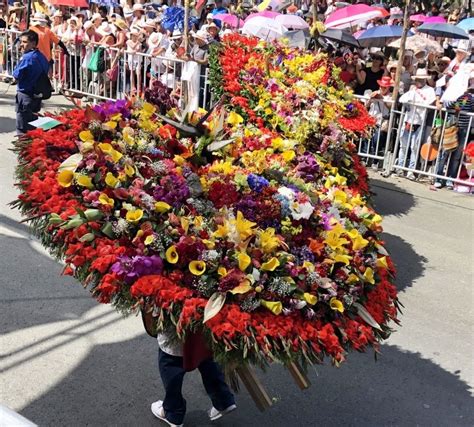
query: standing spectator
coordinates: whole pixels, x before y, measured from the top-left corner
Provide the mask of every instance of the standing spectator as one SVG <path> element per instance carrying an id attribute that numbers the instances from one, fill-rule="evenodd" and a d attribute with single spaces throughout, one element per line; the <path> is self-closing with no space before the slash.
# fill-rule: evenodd
<path id="1" fill-rule="evenodd" d="M 21 135 L 33 128 L 28 124 L 38 118 L 36 114 L 40 111 L 41 105 L 41 97 L 35 97 L 35 91 L 38 80 L 43 73 L 47 74 L 49 70 L 49 63 L 42 53 L 37 49 L 38 41 L 38 34 L 30 29 L 20 35 L 20 48 L 24 54 L 13 72 L 13 76 L 17 82 L 17 92 L 15 100 L 16 120 L 17 135 Z"/>
<path id="2" fill-rule="evenodd" d="M 210 91 L 207 84 L 205 86 L 206 78 L 206 70 L 208 62 L 209 52 L 209 40 L 207 31 L 199 30 L 194 35 L 194 44 L 189 55 L 190 59 L 194 61 L 198 64 L 200 69 L 199 73 L 200 77 L 199 94 L 199 105 L 205 105 L 204 109 L 209 106 L 210 100 Z"/>
<path id="3" fill-rule="evenodd" d="M 422 135 L 423 126 L 426 122 L 426 107 L 410 105 L 412 103 L 428 106 L 435 102 L 436 98 L 434 89 L 427 84 L 427 79 L 430 77 L 425 69 L 419 68 L 414 76 L 415 86 L 399 98 L 400 102 L 405 105 L 407 110 L 400 139 L 400 144 L 397 162 L 399 167 L 404 167 L 410 150 L 408 169 L 415 169 Z M 409 171 L 406 176 L 411 180 L 415 180 L 416 178 L 413 172 Z"/>
<path id="4" fill-rule="evenodd" d="M 116 34 L 116 42 L 112 47 L 118 48 L 120 49 L 124 47 L 126 43 L 127 39 L 127 34 L 129 30 L 128 27 L 127 22 L 122 19 L 116 19 L 114 23 L 114 25 L 117 29 Z"/>
<path id="5" fill-rule="evenodd" d="M 137 3 L 133 5 L 132 9 L 133 13 L 130 27 L 138 26 L 141 23 L 145 22 L 146 19 L 144 6 L 141 4 Z"/>
<path id="6" fill-rule="evenodd" d="M 126 43 L 127 63 L 129 71 L 131 88 L 131 92 L 135 92 L 140 90 L 141 79 L 141 75 L 142 57 L 137 54 L 142 52 L 142 46 L 139 37 L 140 33 L 137 29 L 133 28 L 130 32 L 129 39 Z"/>
<path id="7" fill-rule="evenodd" d="M 47 26 L 48 22 L 47 18 L 43 14 L 39 13 L 35 13 L 31 21 L 32 24 L 30 29 L 38 34 L 39 41 L 37 45 L 38 50 L 44 55 L 49 62 L 51 62 L 52 56 L 51 54 L 53 45 L 57 45 L 61 47 L 66 55 L 68 54 L 66 46 L 62 42 L 56 34 Z"/>
<path id="8" fill-rule="evenodd" d="M 12 6 L 9 6 L 8 11 L 9 15 L 8 17 L 7 28 L 14 30 L 20 30 L 25 19 L 25 6 L 22 5 L 21 2 L 14 2 Z"/>
<path id="9" fill-rule="evenodd" d="M 463 65 L 469 63 L 469 50 L 468 52 L 469 39 L 460 41 L 458 46 L 455 50 L 456 55 L 454 59 L 452 60 L 446 70 L 454 75 L 459 69 Z M 461 43 L 466 42 L 468 43 Z"/>
<path id="10" fill-rule="evenodd" d="M 66 85 L 68 82 L 69 89 L 79 89 L 81 85 L 80 82 L 80 66 L 83 38 L 84 40 L 84 34 L 82 30 L 79 26 L 79 20 L 73 16 L 68 20 L 68 28 L 62 36 L 62 40 L 67 48 L 69 56 L 66 61 L 67 78 Z"/>
<path id="11" fill-rule="evenodd" d="M 99 13 L 94 13 L 92 16 L 91 21 L 93 24 L 96 30 L 98 30 L 101 26 L 103 22 L 103 19 L 101 14 Z"/>
<path id="12" fill-rule="evenodd" d="M 359 60 L 355 67 L 356 71 L 356 75 L 358 84 L 356 88 L 355 93 L 359 95 L 363 95 L 366 90 L 374 91 L 378 89 L 377 80 L 381 79 L 384 73 L 384 69 L 382 67 L 385 59 L 384 55 L 380 52 L 376 52 L 371 55 L 372 59 L 372 65 L 369 67 L 362 68 L 362 64 Z"/>
<path id="13" fill-rule="evenodd" d="M 53 19 L 51 27 L 51 30 L 59 37 L 57 38 L 61 38 L 63 33 L 66 31 L 67 27 L 67 23 L 64 22 L 63 17 L 63 13 L 60 11 L 56 11 L 53 15 L 52 19 Z"/>
<path id="14" fill-rule="evenodd" d="M 386 70 L 385 75 L 389 76 L 394 84 L 395 84 L 395 80 L 397 67 L 398 65 L 396 61 L 389 61 L 389 62 L 386 67 Z M 399 94 L 401 95 L 405 92 L 405 87 L 403 82 L 400 78 Z M 401 70 L 401 77 L 405 71 L 405 69 L 402 65 Z"/>
<path id="15" fill-rule="evenodd" d="M 446 163 L 449 157 L 449 163 L 446 172 L 446 176 L 453 179 L 457 177 L 458 171 L 463 154 L 464 149 L 469 137 L 468 132 L 472 119 L 466 113 L 474 113 L 474 77 L 471 77 L 470 79 L 468 88 L 465 93 L 454 102 L 449 102 L 444 105 L 449 109 L 454 108 L 458 114 L 458 131 L 457 135 L 459 144 L 455 150 L 451 151 L 443 151 L 437 167 L 436 174 L 441 175 L 443 174 Z M 442 188 L 445 180 L 437 179 L 434 184 L 435 188 Z M 454 182 L 449 179 L 446 182 L 446 188 L 450 190 L 454 189 Z"/>
<path id="16" fill-rule="evenodd" d="M 404 70 L 401 75 L 401 81 L 405 90 L 407 90 L 411 87 L 412 83 L 412 77 L 416 72 L 414 60 L 414 52 L 409 50 L 405 52 L 403 60 L 403 64 Z"/>

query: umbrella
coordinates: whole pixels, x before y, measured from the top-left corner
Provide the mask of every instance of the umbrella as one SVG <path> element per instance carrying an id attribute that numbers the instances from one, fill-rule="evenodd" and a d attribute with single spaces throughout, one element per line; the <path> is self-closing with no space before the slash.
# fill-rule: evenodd
<path id="1" fill-rule="evenodd" d="M 257 7 L 257 9 L 262 12 L 264 11 L 270 6 L 272 9 L 273 10 L 278 8 L 282 2 L 282 0 L 263 0 Z"/>
<path id="2" fill-rule="evenodd" d="M 248 16 L 245 20 L 245 22 L 246 22 L 255 17 L 259 17 L 274 18 L 279 15 L 280 15 L 279 13 L 271 11 L 262 11 L 264 12 L 253 13 Z"/>
<path id="3" fill-rule="evenodd" d="M 349 32 L 345 30 L 340 29 L 336 29 L 328 28 L 324 33 L 320 34 L 320 37 L 335 41 L 344 44 L 356 47 L 360 47 L 359 43 L 353 35 Z"/>
<path id="4" fill-rule="evenodd" d="M 242 28 L 242 33 L 254 36 L 267 41 L 275 40 L 283 37 L 283 35 L 287 32 L 287 28 L 273 19 L 260 16 L 257 16 L 245 22 L 244 26 Z"/>
<path id="5" fill-rule="evenodd" d="M 429 18 L 425 15 L 423 14 L 418 14 L 410 16 L 410 21 L 415 22 L 424 22 Z"/>
<path id="6" fill-rule="evenodd" d="M 279 15 L 274 18 L 276 22 L 278 22 L 284 26 L 284 27 L 298 30 L 299 29 L 304 29 L 309 28 L 309 24 L 303 19 L 300 17 L 296 15 Z"/>
<path id="7" fill-rule="evenodd" d="M 49 3 L 54 6 L 60 6 L 79 7 L 89 7 L 88 1 L 86 0 L 50 0 Z"/>
<path id="8" fill-rule="evenodd" d="M 89 0 L 90 3 L 94 3 L 100 5 L 100 6 L 115 7 L 119 7 L 120 5 L 119 0 Z"/>
<path id="9" fill-rule="evenodd" d="M 410 50 L 415 52 L 420 50 L 424 50 L 428 52 L 442 53 L 445 51 L 440 44 L 436 41 L 428 38 L 419 34 L 415 34 L 414 36 L 407 38 L 406 43 L 406 49 Z M 400 48 L 401 38 L 390 43 L 388 47 Z"/>
<path id="10" fill-rule="evenodd" d="M 462 29 L 455 26 L 455 25 L 444 23 L 426 23 L 426 22 L 418 28 L 418 32 L 427 34 L 436 37 L 442 37 L 454 39 L 469 39 L 469 35 Z"/>
<path id="11" fill-rule="evenodd" d="M 357 23 L 364 22 L 374 18 L 383 17 L 383 13 L 379 9 L 362 4 L 356 4 L 339 9 L 329 15 L 325 22 L 325 26 L 328 28 L 345 28 Z"/>
<path id="12" fill-rule="evenodd" d="M 401 38 L 403 31 L 403 27 L 396 25 L 384 25 L 380 26 L 373 27 L 363 32 L 357 39 L 360 45 L 364 47 L 382 47 L 394 39 Z M 409 33 L 408 35 L 413 35 L 413 33 Z"/>
<path id="13" fill-rule="evenodd" d="M 474 17 L 470 18 L 468 18 L 461 21 L 456 25 L 457 27 L 462 29 L 468 32 L 472 30 L 474 30 Z"/>
<path id="14" fill-rule="evenodd" d="M 235 15 L 226 13 L 222 13 L 224 14 L 218 14 L 214 15 L 214 19 L 219 20 L 233 28 L 239 28 L 243 26 L 244 22 L 244 20 Z"/>
<path id="15" fill-rule="evenodd" d="M 433 16 L 431 17 L 427 17 L 424 22 L 425 23 L 433 23 L 431 24 L 440 23 L 446 23 L 446 19 L 444 17 L 440 16 Z"/>

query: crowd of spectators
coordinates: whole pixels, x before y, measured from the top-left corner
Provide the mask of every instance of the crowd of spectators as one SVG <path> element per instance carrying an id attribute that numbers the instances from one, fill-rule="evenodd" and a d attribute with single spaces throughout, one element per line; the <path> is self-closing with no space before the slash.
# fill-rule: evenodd
<path id="1" fill-rule="evenodd" d="M 158 79 L 178 96 L 181 92 L 180 78 L 194 70 L 199 76 L 198 85 L 202 87 L 211 44 L 219 42 L 225 34 L 238 30 L 215 18 L 216 14 L 228 13 L 237 14 L 243 21 L 250 14 L 258 11 L 253 4 L 221 0 L 201 0 L 191 9 L 190 36 L 185 44 L 182 24 L 170 28 L 163 23 L 167 8 L 181 6 L 178 0 L 144 4 L 141 0 L 120 0 L 120 7 L 107 7 L 91 3 L 91 7 L 86 9 L 50 6 L 46 0 L 35 0 L 29 27 L 39 34 L 39 49 L 49 61 L 56 64 L 55 71 L 64 91 L 89 92 L 103 93 L 108 87 L 116 93 L 142 92 Z M 473 68 L 474 31 L 470 30 L 470 40 L 437 39 L 438 48 L 432 48 L 432 43 L 405 51 L 398 90 L 401 104 L 407 104 L 404 122 L 398 124 L 401 129 L 397 165 L 416 170 L 420 146 L 428 140 L 436 115 L 435 110 L 448 105 L 464 112 L 473 112 Z M 377 129 L 372 139 L 364 143 L 362 149 L 366 154 L 382 156 L 385 148 L 399 49 L 395 47 L 362 48 L 314 37 L 309 47 L 326 52 L 341 70 L 340 76 L 346 86 L 364 99 L 370 113 L 377 119 Z M 15 2 L 0 12 L 0 27 L 21 31 L 25 29 L 26 8 L 23 3 Z M 351 27 L 350 32 L 355 33 L 381 25 L 402 25 L 403 15 L 401 8 L 380 4 L 387 12 L 385 18 L 375 18 Z M 449 102 L 442 97 L 455 75 L 467 72 L 470 81 L 467 92 L 457 94 L 462 103 Z M 429 11 L 413 9 L 413 13 L 422 12 L 429 16 L 443 17 L 446 22 L 455 24 L 469 16 L 466 9 L 443 9 L 434 4 Z M 311 0 L 289 3 L 277 8 L 279 13 L 298 15 L 308 22 L 308 27 L 312 26 L 313 13 Z M 89 65 L 99 45 L 104 48 L 106 64 L 100 76 L 90 70 Z M 317 18 L 321 21 L 345 3 L 329 0 L 318 2 Z M 460 153 L 452 156 L 448 176 L 453 178 L 459 172 Z M 410 21 L 411 33 L 416 35 L 420 22 Z M 202 98 L 211 95 L 201 87 L 199 94 L 199 105 L 203 105 Z M 435 185 L 453 187 L 452 181 L 438 181 Z M 410 171 L 405 176 L 415 180 L 415 174 Z M 270 2 L 267 9 L 271 10 L 277 2 Z M 470 140 L 470 135 L 463 132 L 464 140 Z M 183 65 L 192 62 L 195 68 Z M 415 102 L 420 106 L 415 107 L 408 105 Z M 309 30 L 304 33 L 310 39 Z"/>

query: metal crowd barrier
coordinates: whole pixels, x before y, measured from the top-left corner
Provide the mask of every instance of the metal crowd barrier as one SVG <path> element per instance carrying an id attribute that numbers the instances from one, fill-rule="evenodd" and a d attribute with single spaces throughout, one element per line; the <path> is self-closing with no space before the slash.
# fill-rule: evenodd
<path id="1" fill-rule="evenodd" d="M 365 160 L 367 165 L 377 169 L 381 169 L 386 176 L 391 174 L 404 175 L 414 180 L 418 180 L 424 177 L 433 182 L 438 181 L 442 183 L 451 182 L 474 187 L 474 166 L 465 157 L 464 151 L 466 147 L 473 139 L 473 129 L 474 113 L 460 112 L 413 103 L 406 103 L 389 110 L 389 115 L 379 119 L 371 137 L 359 142 L 358 155 Z M 447 129 L 453 124 L 457 127 L 458 146 L 452 150 L 444 150 L 442 142 Z M 414 114 L 418 114 L 423 119 L 419 125 L 407 125 Z M 440 127 L 439 142 L 432 141 L 431 134 L 434 127 Z M 467 122 L 467 127 L 460 129 L 458 125 L 460 116 Z M 369 98 L 357 97 L 363 101 L 367 102 Z"/>

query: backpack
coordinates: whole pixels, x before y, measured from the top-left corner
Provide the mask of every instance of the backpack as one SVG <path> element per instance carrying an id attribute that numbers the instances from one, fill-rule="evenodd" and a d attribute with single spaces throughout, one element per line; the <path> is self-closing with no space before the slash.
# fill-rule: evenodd
<path id="1" fill-rule="evenodd" d="M 53 88 L 47 73 L 43 72 L 42 72 L 36 82 L 34 89 L 34 96 L 37 98 L 41 98 L 42 100 L 46 100 L 50 99 L 53 91 Z"/>

